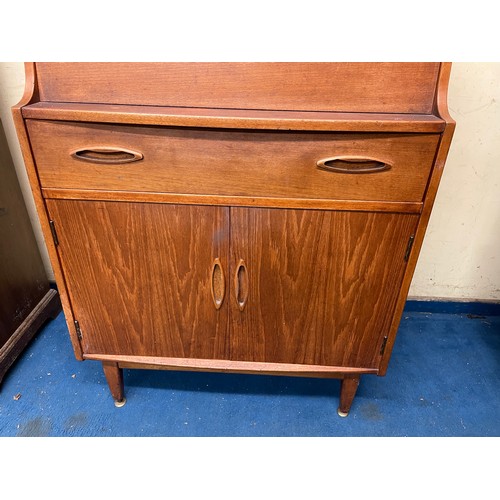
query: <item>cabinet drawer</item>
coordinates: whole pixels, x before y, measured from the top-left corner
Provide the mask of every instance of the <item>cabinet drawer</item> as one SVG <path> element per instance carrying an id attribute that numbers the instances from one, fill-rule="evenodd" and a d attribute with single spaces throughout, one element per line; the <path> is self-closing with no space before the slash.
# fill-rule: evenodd
<path id="1" fill-rule="evenodd" d="M 212 195 L 418 202 L 422 200 L 439 139 L 439 134 L 355 133 L 318 133 L 279 131 L 248 131 L 137 126 L 34 120 L 26 121 L 42 188 L 51 188 L 176 193 Z"/>

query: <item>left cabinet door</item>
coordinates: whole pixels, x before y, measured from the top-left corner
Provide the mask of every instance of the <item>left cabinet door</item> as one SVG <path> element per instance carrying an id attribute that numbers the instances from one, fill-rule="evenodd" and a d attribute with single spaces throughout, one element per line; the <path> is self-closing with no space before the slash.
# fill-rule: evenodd
<path id="1" fill-rule="evenodd" d="M 47 200 L 47 207 L 57 233 L 59 254 L 73 311 L 82 332 L 82 347 L 85 354 L 103 354 L 216 359 L 227 359 L 228 298 L 227 269 L 229 246 L 229 209 L 224 207 L 175 205 L 143 203 L 61 200 Z"/>

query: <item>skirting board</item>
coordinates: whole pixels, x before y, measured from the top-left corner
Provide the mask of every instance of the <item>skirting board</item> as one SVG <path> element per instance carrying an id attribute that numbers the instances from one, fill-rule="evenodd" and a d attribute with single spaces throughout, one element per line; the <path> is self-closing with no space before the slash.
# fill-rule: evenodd
<path id="1" fill-rule="evenodd" d="M 444 299 L 415 299 L 411 298 L 406 301 L 405 311 L 410 312 L 438 313 L 457 314 L 468 314 L 476 316 L 496 316 L 500 315 L 500 302 L 494 301 L 480 301 L 468 300 L 452 301 Z"/>

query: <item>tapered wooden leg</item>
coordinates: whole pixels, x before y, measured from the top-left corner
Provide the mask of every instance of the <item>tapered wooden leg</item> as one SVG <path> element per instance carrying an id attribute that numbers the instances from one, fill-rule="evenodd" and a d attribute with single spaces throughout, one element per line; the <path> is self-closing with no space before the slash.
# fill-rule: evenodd
<path id="1" fill-rule="evenodd" d="M 346 417 L 348 415 L 354 398 L 360 381 L 360 376 L 353 376 L 344 378 L 341 383 L 340 400 L 338 411 L 338 415 L 342 417 Z"/>
<path id="2" fill-rule="evenodd" d="M 118 363 L 114 362 L 103 361 L 102 363 L 104 372 L 110 391 L 115 402 L 115 406 L 120 407 L 124 406 L 126 402 L 124 395 L 123 370 L 119 368 Z"/>

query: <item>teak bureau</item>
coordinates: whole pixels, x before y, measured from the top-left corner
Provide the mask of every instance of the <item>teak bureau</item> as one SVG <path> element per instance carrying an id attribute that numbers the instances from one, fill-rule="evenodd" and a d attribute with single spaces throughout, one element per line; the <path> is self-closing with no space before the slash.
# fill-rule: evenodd
<path id="1" fill-rule="evenodd" d="M 148 368 L 278 374 L 341 378 L 339 415 L 347 416 L 362 373 L 384 376 L 455 126 L 447 110 L 448 63 L 27 63 L 25 95 L 12 110 L 77 359 L 100 360 L 117 406 L 124 403 L 122 368 Z"/>

